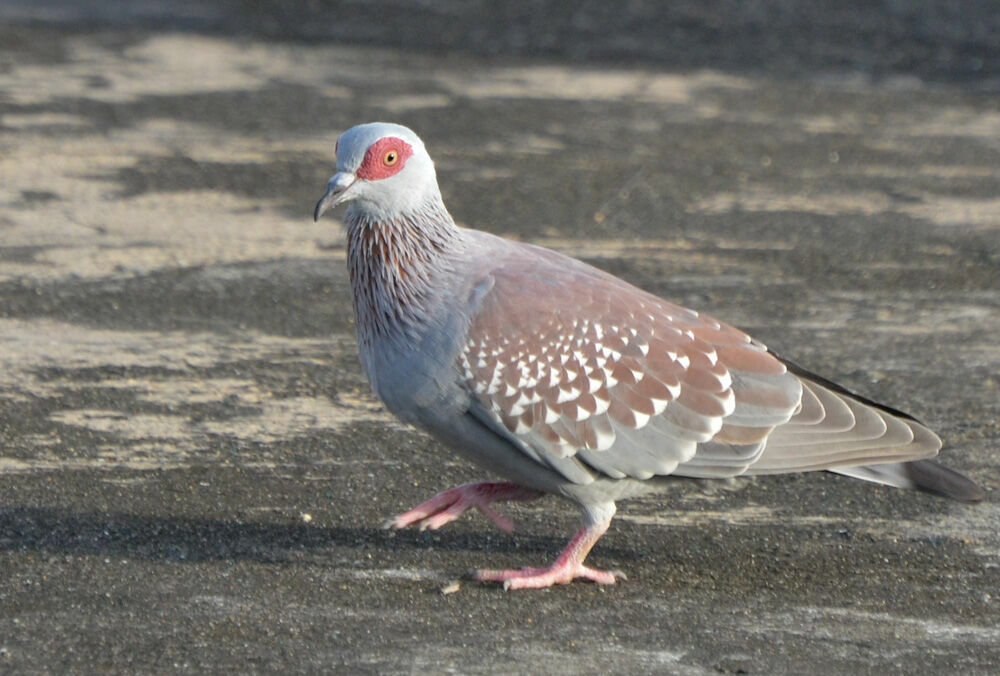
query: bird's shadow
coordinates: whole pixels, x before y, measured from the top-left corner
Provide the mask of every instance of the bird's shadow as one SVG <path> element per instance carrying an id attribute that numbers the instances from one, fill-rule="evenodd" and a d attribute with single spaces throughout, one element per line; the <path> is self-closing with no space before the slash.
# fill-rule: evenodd
<path id="1" fill-rule="evenodd" d="M 414 530 L 387 531 L 377 527 L 349 527 L 245 520 L 143 515 L 105 511 L 78 511 L 46 507 L 7 507 L 0 510 L 0 552 L 30 551 L 66 555 L 96 555 L 166 562 L 244 561 L 267 563 L 292 562 L 305 563 L 300 554 L 311 551 L 335 553 L 338 549 L 382 549 L 387 551 L 441 549 L 498 553 L 537 551 L 557 552 L 566 543 L 561 538 L 521 534 L 513 537 L 484 529 L 474 532 L 458 529 L 433 534 Z M 320 559 L 314 565 L 324 565 Z"/>

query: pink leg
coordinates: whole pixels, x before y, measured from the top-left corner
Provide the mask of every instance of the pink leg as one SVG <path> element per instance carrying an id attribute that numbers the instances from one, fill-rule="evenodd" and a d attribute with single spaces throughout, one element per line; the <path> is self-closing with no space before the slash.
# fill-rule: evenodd
<path id="1" fill-rule="evenodd" d="M 504 589 L 543 588 L 558 584 L 566 584 L 577 578 L 584 578 L 599 584 L 614 584 L 617 576 L 625 580 L 625 575 L 618 571 L 605 571 L 589 568 L 582 563 L 596 542 L 607 530 L 610 524 L 609 520 L 587 526 L 579 530 L 550 568 L 525 568 L 517 570 L 480 570 L 475 573 L 475 579 L 486 582 L 503 582 Z"/>
<path id="2" fill-rule="evenodd" d="M 456 519 L 471 507 L 475 507 L 503 531 L 512 532 L 514 527 L 512 522 L 488 506 L 491 502 L 517 500 L 530 500 L 540 497 L 543 493 L 508 482 L 484 482 L 465 484 L 440 493 L 429 500 L 406 512 L 390 519 L 383 524 L 383 528 L 401 529 L 417 523 L 420 530 L 430 529 L 434 530 Z"/>

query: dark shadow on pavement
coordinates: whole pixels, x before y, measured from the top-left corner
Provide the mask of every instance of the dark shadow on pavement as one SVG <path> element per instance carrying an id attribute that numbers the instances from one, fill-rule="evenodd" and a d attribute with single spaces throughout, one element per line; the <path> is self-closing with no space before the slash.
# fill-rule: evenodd
<path id="1" fill-rule="evenodd" d="M 291 563 L 293 551 L 375 548 L 389 551 L 442 549 L 494 553 L 557 552 L 564 543 L 558 539 L 520 535 L 516 539 L 484 532 L 468 533 L 453 531 L 444 535 L 408 530 L 395 532 L 374 528 L 329 527 L 249 521 L 149 516 L 98 511 L 80 512 L 56 508 L 11 507 L 0 510 L 0 551 L 30 551 L 69 555 L 94 555 L 167 562 L 193 562 L 239 560 L 267 563 Z M 602 547 L 606 554 L 627 557 L 630 553 Z M 318 559 L 306 565 L 322 565 L 322 560 Z"/>

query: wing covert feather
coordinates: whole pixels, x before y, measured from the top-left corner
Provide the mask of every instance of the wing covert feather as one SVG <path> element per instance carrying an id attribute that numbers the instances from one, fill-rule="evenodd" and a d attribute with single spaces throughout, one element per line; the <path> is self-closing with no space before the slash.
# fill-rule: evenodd
<path id="1" fill-rule="evenodd" d="M 662 300 L 594 268 L 546 250 L 520 245 L 518 256 L 493 269 L 491 289 L 480 298 L 470 322 L 467 342 L 458 364 L 461 377 L 477 406 L 539 457 L 576 458 L 596 472 L 614 478 L 640 478 L 679 472 L 701 453 L 700 448 L 723 432 L 749 443 L 714 442 L 715 446 L 733 446 L 740 468 L 757 456 L 765 436 L 776 425 L 788 421 L 799 407 L 802 389 L 798 379 L 764 347 L 737 329 Z M 706 463 L 720 465 L 708 452 Z"/>

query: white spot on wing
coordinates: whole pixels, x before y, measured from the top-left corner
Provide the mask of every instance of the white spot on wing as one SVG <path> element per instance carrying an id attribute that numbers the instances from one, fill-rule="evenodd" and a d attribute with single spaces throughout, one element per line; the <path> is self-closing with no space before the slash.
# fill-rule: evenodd
<path id="1" fill-rule="evenodd" d="M 616 439 L 616 434 L 612 428 L 608 427 L 607 429 L 597 428 L 595 429 L 597 444 L 596 450 L 607 450 L 613 445 Z"/>
<path id="2" fill-rule="evenodd" d="M 580 390 L 572 386 L 568 391 L 561 388 L 559 389 L 559 393 L 556 400 L 556 403 L 563 403 L 567 401 L 575 400 L 580 395 Z"/>
<path id="3" fill-rule="evenodd" d="M 727 416 L 733 413 L 735 409 L 735 395 L 731 389 L 727 389 L 721 396 L 723 397 L 723 401 L 724 411 L 723 416 Z"/>
<path id="4" fill-rule="evenodd" d="M 671 399 L 676 400 L 680 396 L 681 392 L 681 384 L 670 384 L 664 383 L 670 393 Z"/>
<path id="5" fill-rule="evenodd" d="M 491 395 L 497 393 L 499 390 L 500 385 L 502 381 L 503 370 L 502 365 L 498 363 L 495 368 L 487 389 L 487 393 Z"/>

